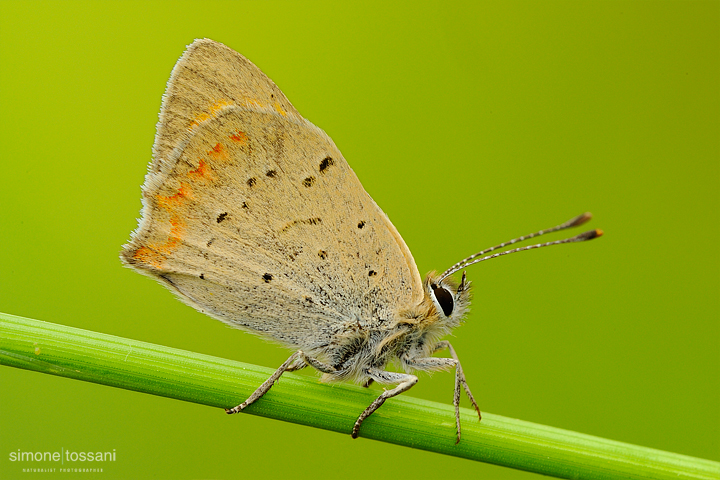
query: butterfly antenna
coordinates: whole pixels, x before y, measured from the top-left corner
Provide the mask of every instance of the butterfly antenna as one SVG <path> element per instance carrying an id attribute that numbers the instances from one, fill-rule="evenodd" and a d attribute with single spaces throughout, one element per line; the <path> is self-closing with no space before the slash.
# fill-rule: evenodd
<path id="1" fill-rule="evenodd" d="M 488 256 L 484 256 L 493 251 L 546 234 L 578 226 L 584 224 L 592 218 L 591 213 L 586 212 L 557 226 L 513 239 L 481 251 L 462 260 L 451 267 L 443 273 L 438 281 L 441 281 L 450 275 L 460 270 L 476 263 L 511 253 L 565 243 L 571 243 L 585 241 L 593 239 L 602 236 L 603 232 L 599 229 L 591 230 L 572 237 L 560 240 L 517 248 L 501 252 Z"/>

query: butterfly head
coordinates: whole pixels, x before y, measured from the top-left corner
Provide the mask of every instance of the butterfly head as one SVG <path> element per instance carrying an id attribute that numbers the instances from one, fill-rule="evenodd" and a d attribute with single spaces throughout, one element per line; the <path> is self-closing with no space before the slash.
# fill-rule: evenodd
<path id="1" fill-rule="evenodd" d="M 429 273 L 424 283 L 425 295 L 424 305 L 430 304 L 430 310 L 427 314 L 427 318 L 437 318 L 442 326 L 452 328 L 460 323 L 468 308 L 470 302 L 469 285 L 464 271 L 460 285 L 453 281 L 451 275 L 472 265 L 487 260 L 512 253 L 560 244 L 586 241 L 602 236 L 603 232 L 599 229 L 591 230 L 569 238 L 502 251 L 498 253 L 490 254 L 492 252 L 523 241 L 549 233 L 558 231 L 584 224 L 593 216 L 589 213 L 584 213 L 552 228 L 543 230 L 511 240 L 478 252 L 460 261 L 439 275 L 434 272 Z"/>
<path id="2" fill-rule="evenodd" d="M 448 276 L 444 278 L 432 271 L 426 278 L 424 285 L 426 299 L 435 307 L 438 317 L 441 323 L 451 328 L 459 324 L 467 312 L 470 302 L 470 284 L 467 280 L 464 271 L 459 285 L 453 278 Z"/>

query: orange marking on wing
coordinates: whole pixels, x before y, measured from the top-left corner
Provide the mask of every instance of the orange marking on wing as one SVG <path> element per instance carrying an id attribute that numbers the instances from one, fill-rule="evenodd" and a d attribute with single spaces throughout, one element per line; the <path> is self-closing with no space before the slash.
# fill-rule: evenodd
<path id="1" fill-rule="evenodd" d="M 217 160 L 225 161 L 229 160 L 229 156 L 224 145 L 218 142 L 211 150 L 207 151 L 208 156 L 212 159 Z"/>
<path id="2" fill-rule="evenodd" d="M 165 196 L 157 195 L 158 205 L 166 210 L 170 211 L 186 202 L 187 200 L 192 199 L 192 190 L 190 186 L 186 183 L 181 182 L 181 185 L 177 193 L 171 196 Z"/>
<path id="3" fill-rule="evenodd" d="M 137 249 L 133 255 L 133 258 L 140 262 L 158 269 L 162 268 L 169 255 L 170 255 L 179 247 L 186 232 L 186 222 L 182 217 L 173 211 L 192 199 L 192 189 L 187 183 L 181 182 L 180 187 L 177 192 L 173 195 L 168 196 L 156 195 L 158 206 L 172 213 L 170 220 L 170 230 L 166 241 L 152 243 Z M 203 169 L 204 162 L 202 161 L 197 170 L 188 173 L 202 175 L 208 172 Z"/>
<path id="4" fill-rule="evenodd" d="M 187 175 L 192 179 L 197 180 L 210 180 L 214 178 L 214 176 L 211 169 L 204 160 L 200 159 L 197 169 L 188 171 Z"/>
<path id="5" fill-rule="evenodd" d="M 226 106 L 232 105 L 233 104 L 230 100 L 221 99 L 211 106 L 210 110 L 211 114 L 216 115 L 219 110 Z"/>
<path id="6" fill-rule="evenodd" d="M 180 240 L 183 235 L 184 237 L 186 225 L 185 221 L 178 216 L 174 216 L 170 221 L 171 225 L 170 238 Z"/>
<path id="7" fill-rule="evenodd" d="M 230 135 L 229 138 L 234 141 L 239 143 L 242 145 L 246 145 L 248 142 L 248 136 L 243 132 L 238 130 L 237 134 Z"/>
<path id="8" fill-rule="evenodd" d="M 244 102 L 246 106 L 261 108 L 264 108 L 265 106 L 263 103 L 258 100 L 254 99 L 246 98 L 245 97 Z"/>
<path id="9" fill-rule="evenodd" d="M 187 128 L 191 130 L 198 126 L 200 123 L 212 117 L 216 116 L 219 110 L 226 106 L 233 105 L 233 103 L 225 99 L 221 99 L 216 102 L 210 106 L 207 111 L 202 112 L 197 115 Z"/>
<path id="10" fill-rule="evenodd" d="M 157 252 L 166 258 L 169 255 L 179 246 L 185 233 L 186 227 L 186 222 L 176 215 L 170 219 L 171 227 L 168 240 L 164 242 L 152 244 L 151 247 Z"/>
<path id="11" fill-rule="evenodd" d="M 171 218 L 170 222 L 171 226 L 169 235 L 167 240 L 163 242 L 157 242 L 138 248 L 133 256 L 136 260 L 150 266 L 161 269 L 167 259 L 180 245 L 186 229 L 186 222 L 180 217 L 176 215 Z"/>
<path id="12" fill-rule="evenodd" d="M 278 102 L 275 102 L 274 105 L 273 105 L 276 111 L 283 116 L 287 116 L 287 113 Z"/>
<path id="13" fill-rule="evenodd" d="M 164 242 L 151 245 L 157 252 L 167 258 L 180 244 L 184 235 L 185 235 L 186 225 L 185 221 L 179 216 L 175 215 L 170 219 L 171 227 L 168 240 Z"/>
<path id="14" fill-rule="evenodd" d="M 140 262 L 153 267 L 160 269 L 166 258 L 165 256 L 161 254 L 153 248 L 149 247 L 139 247 L 133 255 L 133 258 Z"/>
<path id="15" fill-rule="evenodd" d="M 190 123 L 189 128 L 191 130 L 196 127 L 202 122 L 210 118 L 210 115 L 206 113 L 203 113 L 199 115 Z"/>

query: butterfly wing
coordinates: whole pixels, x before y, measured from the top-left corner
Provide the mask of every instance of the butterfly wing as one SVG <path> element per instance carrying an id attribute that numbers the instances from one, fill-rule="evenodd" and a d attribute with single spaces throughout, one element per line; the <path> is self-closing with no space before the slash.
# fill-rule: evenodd
<path id="1" fill-rule="evenodd" d="M 350 324 L 373 325 L 391 319 L 399 309 L 421 302 L 423 285 L 411 254 L 392 223 L 366 192 L 328 135 L 301 117 L 275 84 L 247 59 L 223 45 L 209 40 L 199 40 L 189 47 L 173 71 L 164 99 L 154 150 L 154 158 L 143 189 L 143 207 L 141 223 L 120 255 L 126 264 L 161 281 L 192 306 L 224 322 L 308 351 L 321 350 Z"/>

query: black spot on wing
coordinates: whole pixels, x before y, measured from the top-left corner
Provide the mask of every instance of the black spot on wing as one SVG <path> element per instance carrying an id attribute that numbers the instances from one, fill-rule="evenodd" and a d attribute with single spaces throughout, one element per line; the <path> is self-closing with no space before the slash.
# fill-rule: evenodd
<path id="1" fill-rule="evenodd" d="M 265 282 L 265 283 L 269 283 L 273 278 L 272 274 L 266 273 L 262 277 Z"/>
<path id="2" fill-rule="evenodd" d="M 368 274 L 370 277 L 378 275 L 377 274 L 377 272 L 373 270 L 370 270 Z"/>
<path id="3" fill-rule="evenodd" d="M 247 184 L 249 187 L 253 187 L 257 182 L 257 181 L 255 177 L 252 177 L 247 180 Z"/>
<path id="4" fill-rule="evenodd" d="M 271 178 L 275 178 L 277 175 L 277 171 L 275 170 L 270 170 L 266 172 L 266 176 Z"/>
<path id="5" fill-rule="evenodd" d="M 295 220 L 287 224 L 281 229 L 281 233 L 284 232 L 297 225 L 303 224 L 306 225 L 317 225 L 322 223 L 322 219 L 318 217 L 314 217 L 312 218 L 299 220 Z"/>
<path id="6" fill-rule="evenodd" d="M 319 250 L 318 255 L 322 260 L 327 259 L 328 255 L 328 253 L 327 252 L 323 250 Z"/>
<path id="7" fill-rule="evenodd" d="M 364 227 L 366 223 L 365 222 L 365 221 L 360 221 L 357 226 L 358 228 L 359 229 L 365 228 Z"/>
<path id="8" fill-rule="evenodd" d="M 326 171 L 330 166 L 334 165 L 334 162 L 332 158 L 328 156 L 328 157 L 324 158 L 320 163 L 319 168 L 320 173 L 326 173 Z"/>
<path id="9" fill-rule="evenodd" d="M 228 212 L 224 212 L 220 214 L 219 214 L 216 219 L 217 223 L 220 223 L 224 221 L 228 216 Z"/>
<path id="10" fill-rule="evenodd" d="M 291 246 L 288 256 L 289 260 L 294 262 L 299 255 L 303 253 L 303 251 L 302 247 L 298 247 L 292 248 Z"/>
<path id="11" fill-rule="evenodd" d="M 308 188 L 312 186 L 315 182 L 315 177 L 311 176 L 306 178 L 305 178 L 302 183 L 304 186 Z"/>
<path id="12" fill-rule="evenodd" d="M 246 202 L 243 202 L 241 206 L 243 209 L 247 209 L 249 208 Z"/>

